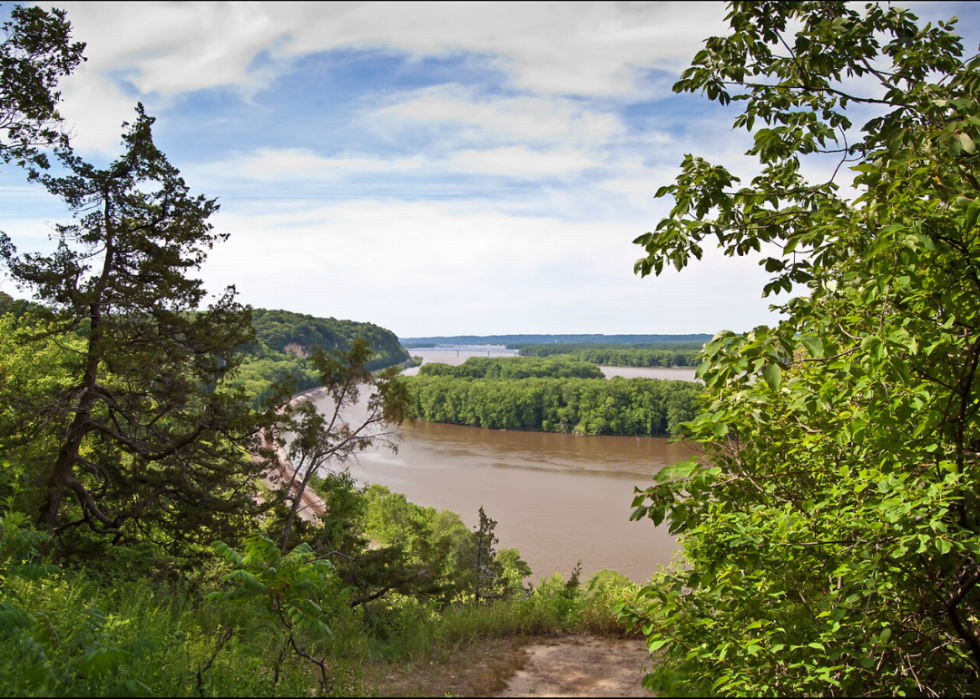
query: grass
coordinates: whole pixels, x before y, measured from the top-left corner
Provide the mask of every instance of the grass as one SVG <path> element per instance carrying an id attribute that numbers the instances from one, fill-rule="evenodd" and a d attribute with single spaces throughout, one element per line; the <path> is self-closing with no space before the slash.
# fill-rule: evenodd
<path id="1" fill-rule="evenodd" d="M 280 631 L 264 621 L 263 611 L 256 603 L 207 601 L 199 591 L 150 581 L 118 581 L 81 572 L 64 572 L 46 580 L 9 582 L 5 588 L 20 600 L 19 608 L 35 617 L 27 632 L 0 634 L 0 694 L 101 695 L 114 693 L 189 696 L 300 694 L 319 694 L 316 669 L 290 652 Z M 301 643 L 327 659 L 334 695 L 484 695 L 499 690 L 524 661 L 523 647 L 530 638 L 571 632 L 621 636 L 624 632 L 611 610 L 619 595 L 636 587 L 620 575 L 603 572 L 583 586 L 556 575 L 520 600 L 501 600 L 481 605 L 458 603 L 445 609 L 396 595 L 363 611 L 346 608 L 330 622 L 332 637 L 298 632 Z M 28 638 L 40 648 L 44 657 L 30 653 Z"/>

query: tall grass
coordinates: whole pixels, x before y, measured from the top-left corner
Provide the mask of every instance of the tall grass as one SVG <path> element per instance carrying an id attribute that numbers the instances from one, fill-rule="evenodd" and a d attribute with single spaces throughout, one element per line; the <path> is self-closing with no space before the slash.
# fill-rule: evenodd
<path id="1" fill-rule="evenodd" d="M 263 621 L 261 610 L 255 604 L 207 601 L 199 591 L 148 581 L 117 581 L 83 572 L 61 573 L 42 581 L 11 581 L 7 586 L 22 610 L 34 616 L 35 622 L 26 634 L 8 634 L 0 640 L 0 694 L 63 695 L 151 694 L 179 696 L 310 695 L 318 685 L 310 670 L 285 649 L 281 635 Z M 360 676 L 361 665 L 374 662 L 446 662 L 450 655 L 482 639 L 572 633 L 623 634 L 612 610 L 618 596 L 637 587 L 620 575 L 603 571 L 582 586 L 557 574 L 520 599 L 500 600 L 485 604 L 454 604 L 444 609 L 407 597 L 396 596 L 363 609 L 343 609 L 331 623 L 333 636 L 305 637 L 303 641 L 328 657 L 336 680 L 332 695 L 372 693 Z M 43 680 L 31 679 L 39 663 L 50 671 Z M 28 638 L 45 656 L 40 659 Z M 106 658 L 104 667 L 93 661 Z"/>

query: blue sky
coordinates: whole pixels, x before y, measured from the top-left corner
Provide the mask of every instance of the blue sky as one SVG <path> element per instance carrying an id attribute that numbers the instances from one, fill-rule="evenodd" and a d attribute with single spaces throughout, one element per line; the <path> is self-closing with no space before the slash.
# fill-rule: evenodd
<path id="1" fill-rule="evenodd" d="M 157 120 L 155 138 L 195 191 L 220 199 L 215 225 L 232 238 L 214 251 L 201 274 L 212 291 L 234 283 L 242 300 L 255 306 L 376 322 L 403 336 L 520 333 L 683 333 L 743 330 L 774 319 L 760 293 L 766 276 L 753 259 L 729 259 L 711 251 L 699 265 L 642 281 L 631 272 L 640 250 L 631 239 L 654 227 L 669 205 L 652 194 L 674 178 L 684 153 L 695 152 L 751 178 L 757 167 L 744 156 L 749 136 L 730 130 L 735 113 L 699 97 L 674 95 L 669 88 L 708 35 L 723 31 L 724 5 L 710 3 L 522 5 L 370 4 L 133 4 L 63 3 L 78 38 L 87 42 L 88 63 L 65 83 L 63 113 L 73 127 L 75 147 L 93 162 L 104 163 L 117 153 L 121 124 L 140 100 Z M 57 201 L 23 183 L 21 172 L 0 170 L 3 228 L 22 251 L 50 248 L 51 224 L 65 215 Z M 969 4 L 939 3 L 914 7 L 921 16 L 934 20 L 959 14 L 968 49 L 975 48 L 979 13 Z M 0 290 L 17 293 L 10 281 L 0 277 Z"/>

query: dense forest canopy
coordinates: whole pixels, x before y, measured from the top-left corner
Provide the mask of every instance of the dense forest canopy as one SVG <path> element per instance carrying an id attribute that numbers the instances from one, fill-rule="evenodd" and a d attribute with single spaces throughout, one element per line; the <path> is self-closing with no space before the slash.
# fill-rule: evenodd
<path id="1" fill-rule="evenodd" d="M 431 421 L 487 428 L 570 433 L 590 435 L 677 436 L 683 433 L 682 424 L 694 418 L 698 396 L 704 387 L 694 382 L 651 379 L 597 378 L 468 378 L 438 373 L 434 375 L 420 375 L 409 379 L 413 397 L 411 409 L 414 417 Z"/>
<path id="2" fill-rule="evenodd" d="M 695 366 L 702 347 L 691 348 L 685 343 L 679 343 L 676 348 L 663 344 L 638 346 L 574 344 L 560 345 L 526 345 L 520 348 L 519 353 L 521 357 L 539 357 L 562 356 L 599 365 L 645 367 L 667 367 L 676 366 L 680 367 Z"/>
<path id="3" fill-rule="evenodd" d="M 409 356 L 391 331 L 371 323 L 318 317 L 279 310 L 252 309 L 252 323 L 256 336 L 255 341 L 247 350 L 247 355 L 232 382 L 246 390 L 253 398 L 253 405 L 258 406 L 273 394 L 275 385 L 290 376 L 295 380 L 294 390 L 301 391 L 320 385 L 319 374 L 308 360 L 315 346 L 325 351 L 348 350 L 354 338 L 362 338 L 368 341 L 374 354 L 367 364 L 368 371 L 377 371 L 409 360 Z"/>
<path id="4" fill-rule="evenodd" d="M 566 378 L 604 378 L 604 373 L 593 364 L 564 357 L 534 358 L 496 358 L 470 357 L 463 364 L 455 366 L 442 363 L 431 363 L 423 365 L 418 372 L 419 376 L 445 376 L 461 378 L 518 379 L 535 377 Z"/>
<path id="5" fill-rule="evenodd" d="M 258 343 L 276 352 L 305 356 L 309 355 L 314 344 L 326 351 L 348 349 L 352 340 L 356 337 L 368 340 L 375 355 L 368 367 L 373 370 L 379 369 L 406 361 L 409 357 L 391 331 L 371 323 L 323 318 L 280 310 L 252 309 L 252 322 Z M 257 348 L 256 353 L 261 355 L 261 350 Z"/>
<path id="6" fill-rule="evenodd" d="M 409 360 L 408 354 L 399 344 L 391 331 L 371 323 L 318 317 L 278 310 L 250 309 L 255 340 L 242 347 L 241 365 L 229 380 L 230 385 L 243 388 L 252 398 L 253 405 L 257 407 L 273 395 L 276 384 L 290 377 L 295 381 L 294 388 L 297 392 L 320 386 L 319 374 L 308 360 L 314 347 L 318 346 L 327 351 L 348 349 L 352 340 L 359 337 L 369 340 L 374 355 L 368 364 L 370 371 L 377 371 Z M 8 312 L 18 319 L 32 308 L 42 312 L 44 307 L 24 299 L 16 299 L 0 291 L 0 315 Z"/>

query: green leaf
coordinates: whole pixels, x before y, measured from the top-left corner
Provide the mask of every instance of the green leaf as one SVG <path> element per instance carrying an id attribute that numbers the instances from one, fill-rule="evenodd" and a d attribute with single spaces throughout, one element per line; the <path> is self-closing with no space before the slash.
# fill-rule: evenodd
<path id="1" fill-rule="evenodd" d="M 766 366 L 763 370 L 763 375 L 766 382 L 770 388 L 774 391 L 778 389 L 780 385 L 782 376 L 782 371 L 778 364 L 772 363 Z"/>
<path id="2" fill-rule="evenodd" d="M 972 138 L 967 133 L 959 133 L 957 135 L 961 148 L 966 152 L 972 155 L 976 153 L 976 147 Z"/>
<path id="3" fill-rule="evenodd" d="M 964 233 L 970 233 L 977 224 L 978 218 L 980 215 L 980 202 L 973 201 L 968 205 L 964 219 Z"/>
<path id="4" fill-rule="evenodd" d="M 813 358 L 818 359 L 823 357 L 824 351 L 823 339 L 815 336 L 802 336 L 801 342 Z"/>
<path id="5" fill-rule="evenodd" d="M 880 337 L 876 335 L 871 335 L 863 339 L 860 347 L 862 351 L 868 353 L 873 359 L 877 360 L 881 358 L 883 344 Z"/>
<path id="6" fill-rule="evenodd" d="M 12 635 L 23 629 L 29 628 L 34 623 L 34 617 L 6 602 L 0 600 L 0 637 L 4 637 Z"/>

